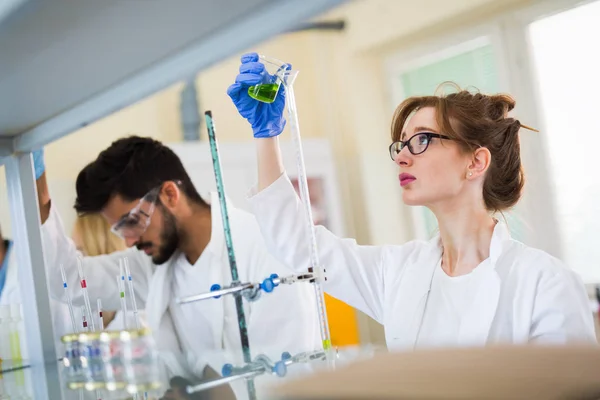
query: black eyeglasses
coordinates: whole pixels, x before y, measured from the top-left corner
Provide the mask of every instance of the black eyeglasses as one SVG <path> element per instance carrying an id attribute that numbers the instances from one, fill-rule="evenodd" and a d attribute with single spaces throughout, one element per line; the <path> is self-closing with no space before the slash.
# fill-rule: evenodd
<path id="1" fill-rule="evenodd" d="M 432 138 L 436 138 L 452 140 L 450 137 L 429 132 L 422 132 L 414 135 L 406 141 L 397 141 L 392 143 L 389 147 L 389 153 L 392 160 L 395 161 L 395 157 L 399 154 L 406 145 L 411 154 L 416 155 L 420 154 L 426 151 L 430 143 Z"/>

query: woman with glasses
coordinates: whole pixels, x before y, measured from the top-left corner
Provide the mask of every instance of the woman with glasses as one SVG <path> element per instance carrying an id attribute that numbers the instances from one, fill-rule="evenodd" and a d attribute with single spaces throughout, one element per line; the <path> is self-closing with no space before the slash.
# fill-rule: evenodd
<path id="1" fill-rule="evenodd" d="M 508 95 L 486 95 L 460 91 L 446 96 L 411 97 L 399 105 L 392 119 L 390 157 L 399 169 L 398 180 L 404 203 L 429 207 L 438 220 L 439 234 L 429 242 L 412 241 L 400 246 L 360 246 L 354 240 L 338 238 L 321 226 L 316 227 L 317 245 L 321 262 L 328 272 L 324 289 L 333 296 L 359 309 L 384 325 L 388 349 L 407 349 L 443 346 L 480 346 L 499 343 L 540 343 L 595 342 L 594 327 L 585 289 L 579 278 L 556 258 L 511 239 L 508 228 L 497 215 L 518 203 L 524 183 L 519 141 L 520 122 L 506 115 L 514 108 L 515 101 Z M 250 200 L 269 250 L 282 261 L 299 272 L 304 271 L 309 263 L 306 226 L 302 207 L 283 167 L 277 137 L 286 125 L 283 115 L 285 97 L 282 89 L 272 104 L 260 103 L 248 96 L 247 88 L 261 81 L 264 68 L 254 53 L 243 56 L 239 74 L 228 92 L 241 115 L 252 124 L 258 152 L 258 185 Z"/>

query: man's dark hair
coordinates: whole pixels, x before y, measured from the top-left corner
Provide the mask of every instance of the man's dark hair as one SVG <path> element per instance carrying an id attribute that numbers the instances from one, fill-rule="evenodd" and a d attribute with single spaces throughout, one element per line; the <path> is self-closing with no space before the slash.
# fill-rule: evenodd
<path id="1" fill-rule="evenodd" d="M 106 149 L 100 153 L 96 160 L 86 166 L 79 174 L 76 181 L 76 188 L 77 196 L 74 207 L 79 215 L 90 213 L 100 212 L 107 204 L 111 197 L 118 194 L 125 200 L 132 201 L 142 198 L 146 194 L 166 181 L 180 181 L 179 187 L 189 200 L 197 204 L 207 206 L 206 202 L 201 198 L 191 181 L 179 158 L 171 149 L 154 139 L 136 136 L 132 136 L 115 141 Z"/>

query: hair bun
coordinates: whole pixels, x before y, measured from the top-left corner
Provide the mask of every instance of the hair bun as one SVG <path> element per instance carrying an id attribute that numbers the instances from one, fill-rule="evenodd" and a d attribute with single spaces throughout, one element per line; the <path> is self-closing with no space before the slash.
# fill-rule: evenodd
<path id="1" fill-rule="evenodd" d="M 491 119 L 497 121 L 506 118 L 509 112 L 513 110 L 515 106 L 515 100 L 511 96 L 504 94 L 498 94 L 496 95 L 490 96 L 490 106 L 488 112 Z"/>

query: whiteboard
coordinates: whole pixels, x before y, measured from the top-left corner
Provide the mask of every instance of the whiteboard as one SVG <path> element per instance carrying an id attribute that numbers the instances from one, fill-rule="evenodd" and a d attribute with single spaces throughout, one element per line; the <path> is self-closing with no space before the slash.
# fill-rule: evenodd
<path id="1" fill-rule="evenodd" d="M 341 202 L 329 140 L 324 139 L 312 139 L 303 141 L 303 149 L 308 180 L 320 180 L 328 229 L 339 236 L 344 236 L 346 232 L 341 210 Z M 256 169 L 256 150 L 253 141 L 247 142 L 225 142 L 218 145 L 225 190 L 226 194 L 236 207 L 250 211 L 247 199 L 247 193 L 256 182 L 257 176 Z M 181 159 L 183 164 L 196 188 L 203 197 L 207 196 L 210 191 L 216 191 L 216 185 L 208 141 L 169 143 L 168 145 Z M 284 163 L 287 173 L 293 181 L 297 178 L 296 155 L 292 142 L 282 140 L 281 145 Z"/>

